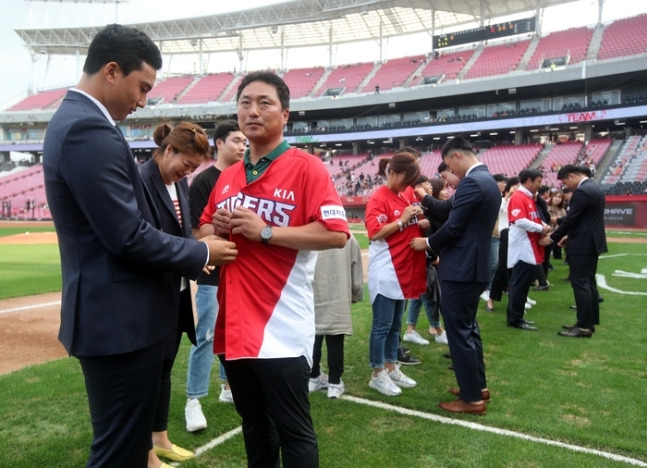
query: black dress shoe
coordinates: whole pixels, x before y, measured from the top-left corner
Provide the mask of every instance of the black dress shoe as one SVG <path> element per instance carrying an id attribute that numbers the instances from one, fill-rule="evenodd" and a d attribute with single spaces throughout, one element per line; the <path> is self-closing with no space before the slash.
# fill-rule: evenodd
<path id="1" fill-rule="evenodd" d="M 420 360 L 411 356 L 407 354 L 399 354 L 397 360 L 400 364 L 405 365 L 416 365 L 420 364 Z"/>
<path id="2" fill-rule="evenodd" d="M 569 306 L 570 309 L 577 310 L 577 306 L 576 305 L 573 305 Z"/>
<path id="3" fill-rule="evenodd" d="M 591 338 L 593 331 L 588 329 L 584 329 L 577 327 L 573 327 L 571 330 L 567 331 L 562 331 L 558 332 L 558 335 L 568 337 L 576 337 Z"/>
<path id="4" fill-rule="evenodd" d="M 534 325 L 537 323 L 534 321 L 532 321 L 524 319 L 524 322 L 529 325 Z"/>
<path id="5" fill-rule="evenodd" d="M 550 286 L 548 285 L 540 285 L 533 288 L 536 291 L 546 291 L 550 289 Z"/>
<path id="6" fill-rule="evenodd" d="M 577 325 L 563 325 L 562 328 L 569 331 L 575 328 L 577 328 Z M 595 326 L 594 326 L 590 328 L 591 332 L 595 332 Z"/>
<path id="7" fill-rule="evenodd" d="M 521 323 L 514 325 L 508 325 L 508 326 L 521 329 L 523 330 L 534 331 L 538 330 L 538 328 L 526 322 L 521 322 Z"/>
<path id="8" fill-rule="evenodd" d="M 443 352 L 443 356 L 446 358 L 451 359 L 451 354 L 448 352 L 444 353 Z"/>

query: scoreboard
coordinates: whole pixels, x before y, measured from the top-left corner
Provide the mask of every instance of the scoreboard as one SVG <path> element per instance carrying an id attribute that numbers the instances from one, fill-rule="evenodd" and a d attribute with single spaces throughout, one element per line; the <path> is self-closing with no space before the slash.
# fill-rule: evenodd
<path id="1" fill-rule="evenodd" d="M 526 33 L 530 33 L 535 31 L 535 17 L 521 19 L 493 25 L 436 36 L 433 37 L 433 43 L 434 49 L 482 41 Z"/>

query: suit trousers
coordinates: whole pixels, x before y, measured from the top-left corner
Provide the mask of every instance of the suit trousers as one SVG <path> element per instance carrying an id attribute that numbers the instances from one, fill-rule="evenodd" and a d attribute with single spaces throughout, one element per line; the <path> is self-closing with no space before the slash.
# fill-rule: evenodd
<path id="1" fill-rule="evenodd" d="M 569 278 L 574 295 L 577 311 L 577 317 L 576 326 L 580 328 L 591 329 L 599 323 L 599 295 L 595 276 L 597 269 L 598 259 L 598 255 L 594 253 L 585 255 L 573 254 L 569 253 L 568 259 L 570 270 Z"/>
<path id="2" fill-rule="evenodd" d="M 93 429 L 93 439 L 87 467 L 146 468 L 148 463 L 148 452 L 151 447 L 151 435 L 155 411 L 158 401 L 164 346 L 160 341 L 153 346 L 126 354 L 78 358 L 84 375 Z"/>
<path id="3" fill-rule="evenodd" d="M 531 282 L 536 276 L 539 265 L 530 264 L 519 260 L 513 267 L 511 276 L 508 305 L 506 310 L 507 318 L 507 324 L 510 326 L 517 326 L 522 324 L 524 320 L 525 306 Z"/>
<path id="4" fill-rule="evenodd" d="M 310 368 L 306 357 L 264 359 L 254 358 L 227 360 L 218 355 L 224 365 L 234 398 L 235 408 L 242 418 L 243 432 L 249 468 L 279 467 L 279 450 L 284 468 L 315 468 L 319 466 L 317 441 L 310 413 L 308 385 Z"/>
<path id="5" fill-rule="evenodd" d="M 441 296 L 441 312 L 444 318 L 449 347 L 458 385 L 461 389 L 460 396 L 463 401 L 472 402 L 482 400 L 481 390 L 487 387 L 481 337 L 476 317 L 480 296 L 488 282 L 460 282 L 443 280 Z"/>

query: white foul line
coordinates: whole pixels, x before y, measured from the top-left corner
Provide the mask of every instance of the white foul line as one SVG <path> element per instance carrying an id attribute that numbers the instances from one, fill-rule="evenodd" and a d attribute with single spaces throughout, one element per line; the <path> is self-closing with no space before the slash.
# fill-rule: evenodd
<path id="1" fill-rule="evenodd" d="M 492 433 L 499 435 L 521 439 L 542 444 L 555 446 L 578 452 L 600 456 L 611 460 L 623 462 L 636 466 L 647 467 L 647 463 L 640 460 L 635 459 L 611 453 L 542 438 L 508 430 L 493 427 L 489 427 L 484 425 L 467 421 L 440 416 L 390 405 L 380 402 L 368 400 L 343 394 L 342 399 L 369 406 L 396 412 L 405 415 L 413 416 L 422 418 L 445 424 L 461 426 L 469 429 Z"/>
<path id="2" fill-rule="evenodd" d="M 61 301 L 55 301 L 53 302 L 43 303 L 26 306 L 19 307 L 8 309 L 0 310 L 0 314 L 8 313 L 12 312 L 21 311 L 32 309 L 36 309 L 40 308 L 53 306 L 62 304 L 61 303 Z"/>
<path id="3" fill-rule="evenodd" d="M 562 448 L 576 452 L 599 456 L 610 460 L 622 462 L 636 466 L 647 467 L 647 463 L 637 459 L 611 453 L 533 436 L 500 428 L 486 426 L 481 424 L 432 414 L 391 405 L 376 401 L 369 400 L 348 395 L 341 395 L 341 399 L 364 405 L 378 408 L 399 413 L 404 415 L 417 417 L 429 420 L 443 424 L 461 426 L 468 429 L 491 433 L 498 435 L 520 439 L 528 441 Z M 240 426 L 216 438 L 194 451 L 196 457 L 233 437 L 243 431 Z M 174 464 L 174 466 L 180 466 L 180 463 Z"/>

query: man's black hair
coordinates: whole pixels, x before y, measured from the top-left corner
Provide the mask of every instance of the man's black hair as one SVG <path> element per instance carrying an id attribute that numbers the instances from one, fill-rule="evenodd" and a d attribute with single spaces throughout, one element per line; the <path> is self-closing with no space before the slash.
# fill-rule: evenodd
<path id="1" fill-rule="evenodd" d="M 235 132 L 240 130 L 239 126 L 237 122 L 233 120 L 228 120 L 220 122 L 216 125 L 213 140 L 215 147 L 216 140 L 221 139 L 219 140 L 225 141 L 231 132 Z"/>
<path id="2" fill-rule="evenodd" d="M 90 44 L 82 72 L 92 75 L 100 71 L 103 66 L 111 62 L 116 62 L 125 76 L 136 70 L 140 70 L 145 62 L 158 71 L 162 66 L 162 57 L 158 48 L 150 38 L 143 32 L 137 29 L 116 24 L 112 24 L 99 31 Z"/>
<path id="3" fill-rule="evenodd" d="M 237 101 L 238 101 L 245 87 L 251 83 L 256 81 L 260 81 L 275 87 L 277 92 L 277 94 L 283 110 L 288 109 L 289 108 L 290 94 L 289 88 L 283 79 L 274 73 L 263 71 L 256 72 L 253 72 L 245 76 L 238 87 L 237 94 Z"/>
<path id="4" fill-rule="evenodd" d="M 456 150 L 467 151 L 474 153 L 473 147 L 464 137 L 457 136 L 447 141 L 444 145 L 441 152 L 443 159 L 451 152 Z"/>

